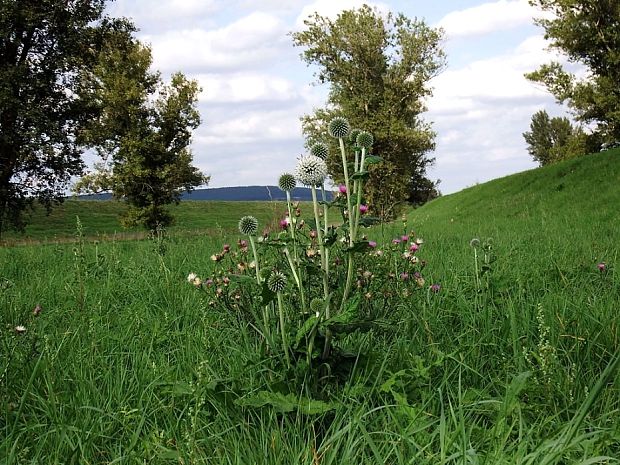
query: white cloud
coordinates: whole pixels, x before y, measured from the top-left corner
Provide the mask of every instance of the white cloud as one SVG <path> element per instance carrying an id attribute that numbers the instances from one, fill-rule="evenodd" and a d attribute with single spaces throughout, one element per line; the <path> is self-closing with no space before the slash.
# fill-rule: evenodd
<path id="1" fill-rule="evenodd" d="M 206 18 L 210 14 L 218 10 L 220 7 L 217 0 L 159 0 L 155 2 L 151 0 L 117 0 L 108 6 L 108 10 L 112 16 L 122 16 L 130 18 L 135 21 L 137 26 L 141 29 L 149 29 L 154 28 L 160 31 L 179 27 L 182 22 L 194 21 Z"/>
<path id="2" fill-rule="evenodd" d="M 443 28 L 449 38 L 487 34 L 491 32 L 509 29 L 532 23 L 534 17 L 542 16 L 539 10 L 529 5 L 528 0 L 499 0 L 494 2 L 485 3 L 466 9 L 453 11 L 444 16 L 436 25 Z"/>
<path id="3" fill-rule="evenodd" d="M 222 28 L 209 30 L 199 28 L 182 30 L 171 30 L 159 35 L 146 36 L 145 40 L 151 43 L 155 67 L 167 71 L 181 69 L 185 72 L 199 71 L 203 73 L 237 69 L 260 65 L 274 58 L 282 47 L 289 46 L 285 26 L 278 17 L 266 13 L 254 12 Z"/>
<path id="4" fill-rule="evenodd" d="M 280 103 L 297 99 L 299 95 L 291 81 L 282 77 L 275 75 L 247 72 L 228 75 L 212 74 L 195 76 L 203 90 L 199 100 L 208 104 L 249 103 Z"/>

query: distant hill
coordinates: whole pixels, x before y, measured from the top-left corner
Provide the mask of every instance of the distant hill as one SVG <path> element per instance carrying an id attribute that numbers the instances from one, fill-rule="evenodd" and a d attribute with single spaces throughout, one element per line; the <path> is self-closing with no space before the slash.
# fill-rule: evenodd
<path id="1" fill-rule="evenodd" d="M 181 200 L 204 201 L 271 201 L 286 200 L 286 195 L 276 186 L 239 186 L 237 187 L 207 188 L 203 189 L 199 189 L 183 195 Z M 292 191 L 291 196 L 294 201 L 312 201 L 311 190 L 308 188 L 297 187 Z M 78 200 L 111 200 L 111 194 L 96 194 L 92 195 L 79 196 Z M 331 199 L 331 193 L 328 191 L 328 199 Z"/>

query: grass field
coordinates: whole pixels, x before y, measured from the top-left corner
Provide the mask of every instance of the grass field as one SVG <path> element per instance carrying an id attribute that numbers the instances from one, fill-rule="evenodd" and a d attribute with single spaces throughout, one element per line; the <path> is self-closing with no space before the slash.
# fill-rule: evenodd
<path id="1" fill-rule="evenodd" d="M 0 248 L 0 463 L 12 464 L 322 464 L 615 464 L 620 462 L 620 422 L 619 329 L 620 150 L 614 150 L 503 178 L 438 199 L 407 214 L 407 228 L 425 240 L 418 256 L 427 262 L 424 287 L 410 290 L 392 276 L 381 276 L 379 286 L 403 296 L 391 310 L 393 325 L 387 330 L 353 334 L 344 342 L 359 360 L 347 381 L 321 398 L 334 407 L 323 413 L 282 412 L 268 406 L 249 408 L 244 400 L 265 389 L 275 389 L 286 381 L 234 317 L 209 304 L 209 299 L 186 282 L 189 271 L 207 275 L 216 266 L 210 258 L 226 242 L 234 245 L 238 237 L 232 232 L 241 214 L 255 214 L 263 224 L 282 208 L 263 204 L 225 206 L 179 205 L 178 230 L 206 229 L 211 232 L 192 236 L 173 233 L 164 240 L 98 241 Z M 58 229 L 30 230 L 33 238 L 75 235 L 75 213 L 88 231 L 113 232 L 113 221 L 91 222 L 92 204 L 67 204 L 72 210 Z M 369 234 L 386 253 L 395 247 L 391 240 L 404 234 L 402 221 L 374 228 Z M 305 396 L 309 388 L 300 384 L 297 395 Z M 430 291 L 430 283 L 441 286 L 438 292 Z"/>

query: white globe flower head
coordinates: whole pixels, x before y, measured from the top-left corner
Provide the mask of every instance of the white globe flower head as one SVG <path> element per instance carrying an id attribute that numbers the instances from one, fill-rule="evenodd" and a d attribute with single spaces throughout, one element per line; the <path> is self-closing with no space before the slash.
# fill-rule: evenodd
<path id="1" fill-rule="evenodd" d="M 307 186 L 319 186 L 323 184 L 327 176 L 327 167 L 325 161 L 319 157 L 312 155 L 307 155 L 300 158 L 295 173 L 296 178 L 303 184 Z"/>

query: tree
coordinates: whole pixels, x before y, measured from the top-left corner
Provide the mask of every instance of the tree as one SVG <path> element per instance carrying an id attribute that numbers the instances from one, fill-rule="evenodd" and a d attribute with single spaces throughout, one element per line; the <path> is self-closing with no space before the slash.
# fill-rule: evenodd
<path id="1" fill-rule="evenodd" d="M 571 158 L 585 154 L 587 150 L 587 146 L 585 138 L 585 133 L 579 128 L 572 125 L 568 118 L 564 117 L 556 117 L 550 118 L 548 114 L 544 109 L 535 113 L 532 117 L 530 127 L 530 131 L 522 134 L 528 146 L 528 151 L 535 161 L 539 162 L 540 166 L 544 166 L 561 160 Z"/>
<path id="2" fill-rule="evenodd" d="M 611 143 L 620 141 L 620 2 L 616 0 L 530 0 L 531 4 L 551 13 L 554 19 L 540 19 L 536 22 L 545 29 L 545 38 L 550 39 L 552 47 L 565 53 L 571 62 L 583 65 L 588 70 L 585 78 L 579 78 L 563 69 L 562 65 L 556 62 L 544 65 L 534 72 L 525 75 L 528 79 L 544 84 L 560 103 L 566 102 L 575 113 L 577 121 L 595 125 L 595 132 L 604 142 Z"/>
<path id="3" fill-rule="evenodd" d="M 305 22 L 306 30 L 292 34 L 294 46 L 305 47 L 301 57 L 309 65 L 317 65 L 319 69 L 316 74 L 319 83 L 329 83 L 330 91 L 326 108 L 318 109 L 302 118 L 303 130 L 310 144 L 318 140 L 328 141 L 327 135 L 323 133 L 328 121 L 337 115 L 345 116 L 353 126 L 371 132 L 375 139 L 373 151 L 384 158 L 384 163 L 370 167 L 367 196 L 371 206 L 379 215 L 392 217 L 399 203 L 417 200 L 421 179 L 428 186 L 429 182 L 426 178 L 426 168 L 435 161 L 427 155 L 435 147 L 434 134 L 429 124 L 422 120 L 421 115 L 426 109 L 424 99 L 432 94 L 427 82 L 444 67 L 445 58 L 440 46 L 441 32 L 429 27 L 422 21 L 408 19 L 401 14 L 383 16 L 366 5 L 357 10 L 345 11 L 334 21 L 316 14 Z M 339 152 L 334 145 L 327 164 L 335 180 L 342 180 L 341 164 L 338 160 Z"/>
<path id="4" fill-rule="evenodd" d="M 105 0 L 0 0 L 0 233 L 11 227 L 21 229 L 25 223 L 24 212 L 37 201 L 48 208 L 62 200 L 71 177 L 82 173 L 83 165 L 78 141 L 80 129 L 93 114 L 93 107 L 80 90 L 80 75 L 95 65 L 99 51 L 110 34 L 127 37 L 135 28 L 125 20 L 111 19 L 103 15 Z"/>
<path id="5" fill-rule="evenodd" d="M 73 189 L 78 192 L 111 191 L 116 198 L 123 199 L 131 206 L 123 218 L 124 225 L 142 224 L 150 229 L 171 224 L 173 219 L 164 206 L 179 201 L 181 194 L 209 181 L 193 164 L 190 148 L 192 132 L 200 123 L 200 117 L 196 107 L 199 88 L 196 81 L 187 80 L 181 73 L 174 74 L 169 84 L 164 85 L 159 74 L 148 71 L 152 61 L 150 49 L 137 41 L 112 43 L 101 52 L 99 64 L 84 83 L 91 93 L 91 98 L 99 104 L 98 118 L 93 118 L 80 136 L 85 143 L 96 148 L 106 163 L 96 165 L 95 171 L 83 177 Z"/>

